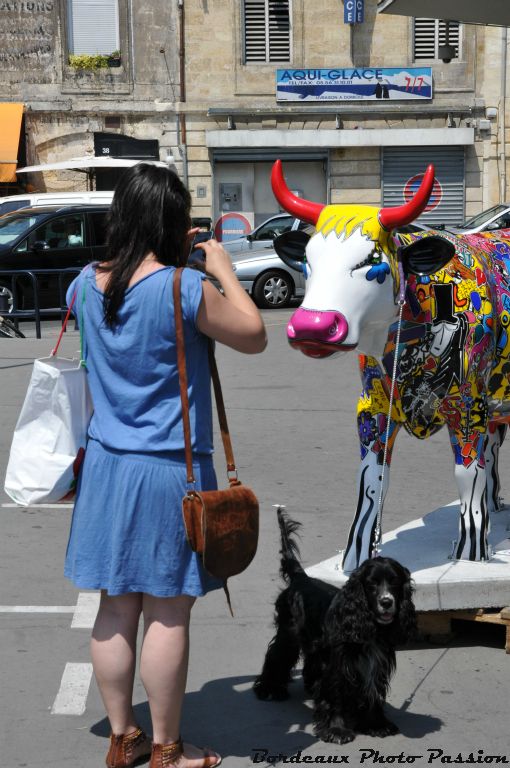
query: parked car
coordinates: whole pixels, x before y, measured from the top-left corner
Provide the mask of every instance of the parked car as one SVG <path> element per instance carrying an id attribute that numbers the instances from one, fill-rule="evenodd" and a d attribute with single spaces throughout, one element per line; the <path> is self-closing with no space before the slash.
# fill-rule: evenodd
<path id="1" fill-rule="evenodd" d="M 272 249 L 274 238 L 286 231 L 304 228 L 306 224 L 286 213 L 282 213 L 271 217 L 265 221 L 248 234 L 234 239 L 222 242 L 223 247 L 231 254 L 244 252 L 248 253 L 266 248 Z"/>
<path id="2" fill-rule="evenodd" d="M 109 206 L 89 205 L 53 206 L 25 208 L 0 217 L 0 270 L 14 270 L 55 269 L 55 275 L 43 275 L 38 277 L 40 308 L 60 307 L 58 271 L 67 268 L 80 269 L 92 260 L 101 260 L 105 254 L 106 216 Z M 30 308 L 34 306 L 32 283 L 28 277 L 21 277 L 18 282 L 18 308 Z M 8 275 L 0 275 L 0 311 L 6 307 L 12 310 L 13 302 L 12 282 Z M 62 282 L 64 292 L 76 273 L 69 273 Z"/>
<path id="3" fill-rule="evenodd" d="M 113 198 L 113 191 L 84 191 L 82 192 L 49 192 L 29 193 L 25 194 L 0 197 L 0 216 L 13 211 L 28 207 L 37 207 L 51 205 L 71 205 L 82 204 L 109 205 Z"/>
<path id="4" fill-rule="evenodd" d="M 252 254 L 246 253 L 239 253 L 231 255 L 234 270 L 241 284 L 252 297 L 259 307 L 265 309 L 282 308 L 287 307 L 293 298 L 303 298 L 305 291 L 305 275 L 286 266 L 272 247 L 269 251 L 258 251 Z"/>
<path id="5" fill-rule="evenodd" d="M 494 206 L 467 220 L 462 224 L 455 227 L 446 227 L 447 230 L 455 234 L 470 234 L 478 232 L 491 231 L 510 227 L 510 205 L 506 203 L 502 203 Z"/>
<path id="6" fill-rule="evenodd" d="M 433 225 L 429 226 L 415 222 L 409 223 L 411 224 L 403 225 L 398 227 L 393 231 L 399 234 L 412 234 L 427 231 L 434 229 Z"/>

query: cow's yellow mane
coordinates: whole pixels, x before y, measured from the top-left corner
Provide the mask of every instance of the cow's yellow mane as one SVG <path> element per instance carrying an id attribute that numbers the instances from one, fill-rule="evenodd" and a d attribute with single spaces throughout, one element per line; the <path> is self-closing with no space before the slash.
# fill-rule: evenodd
<path id="1" fill-rule="evenodd" d="M 316 231 L 326 237 L 334 231 L 338 238 L 347 239 L 357 230 L 368 239 L 374 242 L 376 249 L 385 253 L 389 261 L 395 292 L 398 293 L 400 280 L 396 260 L 396 245 L 391 233 L 383 228 L 378 219 L 379 208 L 373 206 L 353 205 L 329 205 L 322 210 L 316 225 Z"/>
<path id="2" fill-rule="evenodd" d="M 377 216 L 379 209 L 372 206 L 346 205 L 330 205 L 325 207 L 321 213 L 315 229 L 325 237 L 334 231 L 337 237 L 346 239 L 352 235 L 354 231 L 359 229 L 361 234 L 380 245 L 381 249 L 388 255 L 394 254 L 396 250 L 394 242 L 390 232 L 386 231 L 380 224 Z"/>

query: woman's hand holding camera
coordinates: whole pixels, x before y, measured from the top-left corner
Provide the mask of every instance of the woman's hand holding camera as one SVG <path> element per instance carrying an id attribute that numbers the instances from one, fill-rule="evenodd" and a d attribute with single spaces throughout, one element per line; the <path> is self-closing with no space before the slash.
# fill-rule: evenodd
<path id="1" fill-rule="evenodd" d="M 207 274 L 219 281 L 223 288 L 225 288 L 224 283 L 225 280 L 233 279 L 237 282 L 235 275 L 232 268 L 232 263 L 229 255 L 220 243 L 216 239 L 211 239 L 207 241 L 195 244 L 195 247 L 200 249 L 204 252 L 205 267 Z"/>

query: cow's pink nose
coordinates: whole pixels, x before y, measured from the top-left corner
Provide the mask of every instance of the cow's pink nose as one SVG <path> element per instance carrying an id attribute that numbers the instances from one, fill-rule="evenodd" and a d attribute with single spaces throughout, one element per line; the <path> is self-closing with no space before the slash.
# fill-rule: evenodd
<path id="1" fill-rule="evenodd" d="M 334 311 L 322 311 L 299 308 L 293 315 L 288 323 L 287 330 L 289 341 L 311 340 L 326 343 L 340 343 L 348 336 L 348 324 L 346 319 L 341 313 Z"/>

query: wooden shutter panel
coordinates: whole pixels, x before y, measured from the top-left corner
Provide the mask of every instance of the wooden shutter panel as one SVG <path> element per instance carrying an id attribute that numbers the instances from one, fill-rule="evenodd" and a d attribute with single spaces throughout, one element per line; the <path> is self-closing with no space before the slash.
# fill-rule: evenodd
<path id="1" fill-rule="evenodd" d="M 119 23 L 118 0 L 68 0 L 68 13 L 69 47 L 70 52 L 76 54 L 108 54 L 120 48 L 119 35 Z"/>

